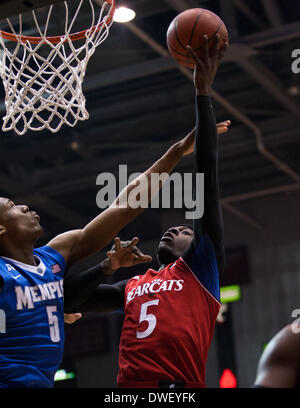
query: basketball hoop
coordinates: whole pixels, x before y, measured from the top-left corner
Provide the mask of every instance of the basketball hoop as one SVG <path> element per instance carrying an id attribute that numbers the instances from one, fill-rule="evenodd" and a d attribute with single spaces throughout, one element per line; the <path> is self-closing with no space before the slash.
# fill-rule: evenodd
<path id="1" fill-rule="evenodd" d="M 17 33 L 10 20 L 6 19 L 11 32 L 0 31 L 0 42 L 3 51 L 0 60 L 0 74 L 4 84 L 5 94 L 6 115 L 3 119 L 4 123 L 2 129 L 4 131 L 14 130 L 17 134 L 22 135 L 28 130 L 39 131 L 47 129 L 54 133 L 59 131 L 63 124 L 73 127 L 80 121 L 87 120 L 89 115 L 85 107 L 85 99 L 82 89 L 82 83 L 85 76 L 87 65 L 97 46 L 101 44 L 108 36 L 116 5 L 114 0 L 105 0 L 100 8 L 99 15 L 96 19 L 96 11 L 92 0 L 80 0 L 74 15 L 70 17 L 68 1 L 64 1 L 65 15 L 64 34 L 59 36 L 47 36 L 54 5 L 50 5 L 43 30 L 38 20 L 37 14 L 33 9 L 32 16 L 39 36 L 35 37 L 24 35 L 22 14 L 19 15 L 19 29 Z M 89 4 L 92 16 L 89 28 L 75 33 L 70 33 L 85 1 Z"/>

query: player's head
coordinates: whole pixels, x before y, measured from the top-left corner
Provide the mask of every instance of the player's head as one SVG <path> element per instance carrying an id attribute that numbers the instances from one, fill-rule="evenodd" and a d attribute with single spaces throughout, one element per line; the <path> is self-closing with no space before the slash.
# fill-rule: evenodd
<path id="1" fill-rule="evenodd" d="M 40 237 L 42 230 L 39 221 L 39 217 L 36 212 L 30 211 L 28 205 L 16 205 L 13 201 L 8 198 L 0 197 L 0 249 L 3 248 L 4 242 L 18 242 L 22 243 L 35 242 Z"/>
<path id="2" fill-rule="evenodd" d="M 180 257 L 187 251 L 190 246 L 194 236 L 192 226 L 187 225 L 183 225 L 175 226 L 168 229 L 163 235 L 159 243 L 157 250 L 157 259 L 160 265 L 166 265 L 174 261 Z"/>

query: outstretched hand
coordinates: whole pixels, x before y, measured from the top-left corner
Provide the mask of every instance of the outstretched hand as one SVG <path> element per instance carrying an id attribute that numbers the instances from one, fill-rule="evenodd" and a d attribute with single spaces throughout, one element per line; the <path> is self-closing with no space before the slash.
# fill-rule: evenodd
<path id="1" fill-rule="evenodd" d="M 215 78 L 221 60 L 224 56 L 229 43 L 225 43 L 221 48 L 220 45 L 220 36 L 221 35 L 217 34 L 214 39 L 213 43 L 209 51 L 208 46 L 208 36 L 204 35 L 202 40 L 203 50 L 202 58 L 199 58 L 195 51 L 189 45 L 186 47 L 188 51 L 193 58 L 195 62 L 194 77 L 194 83 L 196 90 L 197 95 L 202 95 L 204 96 L 211 95 L 211 87 Z"/>
<path id="2" fill-rule="evenodd" d="M 186 156 L 194 152 L 194 144 L 196 128 L 194 128 L 181 142 L 183 146 L 183 156 Z M 227 120 L 217 124 L 217 126 L 216 124 L 218 136 L 227 132 L 230 125 L 231 125 L 231 121 Z"/>
<path id="3" fill-rule="evenodd" d="M 136 246 L 140 239 L 136 237 L 129 241 L 121 241 L 119 237 L 114 238 L 114 244 L 110 251 L 106 254 L 109 260 L 111 270 L 113 271 L 118 269 L 122 267 L 129 267 L 137 264 L 144 263 L 152 261 L 152 257 L 148 255 L 144 255 L 140 249 Z"/>

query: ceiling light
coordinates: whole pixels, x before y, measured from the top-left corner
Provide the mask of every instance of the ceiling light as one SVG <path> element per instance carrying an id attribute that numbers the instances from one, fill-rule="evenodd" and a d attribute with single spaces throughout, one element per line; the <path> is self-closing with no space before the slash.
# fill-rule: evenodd
<path id="1" fill-rule="evenodd" d="M 116 8 L 113 19 L 115 22 L 124 23 L 128 22 L 134 19 L 136 14 L 134 11 L 126 7 L 121 7 L 117 9 Z"/>

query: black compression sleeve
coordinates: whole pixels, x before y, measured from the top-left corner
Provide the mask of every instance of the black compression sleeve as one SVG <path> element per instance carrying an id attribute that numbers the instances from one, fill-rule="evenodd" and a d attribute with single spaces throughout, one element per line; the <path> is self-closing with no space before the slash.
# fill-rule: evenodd
<path id="1" fill-rule="evenodd" d="M 194 153 L 194 173 L 204 173 L 204 214 L 202 218 L 193 220 L 194 238 L 191 248 L 184 256 L 185 261 L 190 264 L 192 252 L 196 247 L 204 233 L 208 234 L 214 246 L 218 263 L 219 271 L 222 272 L 224 265 L 223 223 L 221 210 L 218 173 L 218 138 L 215 117 L 210 97 L 206 96 L 196 96 L 196 133 Z M 196 190 L 197 186 L 194 186 L 194 200 L 196 197 Z"/>
<path id="2" fill-rule="evenodd" d="M 98 265 L 87 270 L 67 275 L 64 281 L 64 307 L 66 312 L 72 312 L 77 310 L 79 305 L 81 305 L 88 300 L 91 294 L 105 278 L 103 275 L 101 265 Z"/>
<path id="3" fill-rule="evenodd" d="M 117 283 L 113 285 L 102 284 L 97 287 L 91 294 L 88 300 L 77 308 L 76 312 L 109 312 L 114 311 L 118 309 L 123 308 L 124 304 L 124 291 L 128 280 L 117 282 Z"/>

